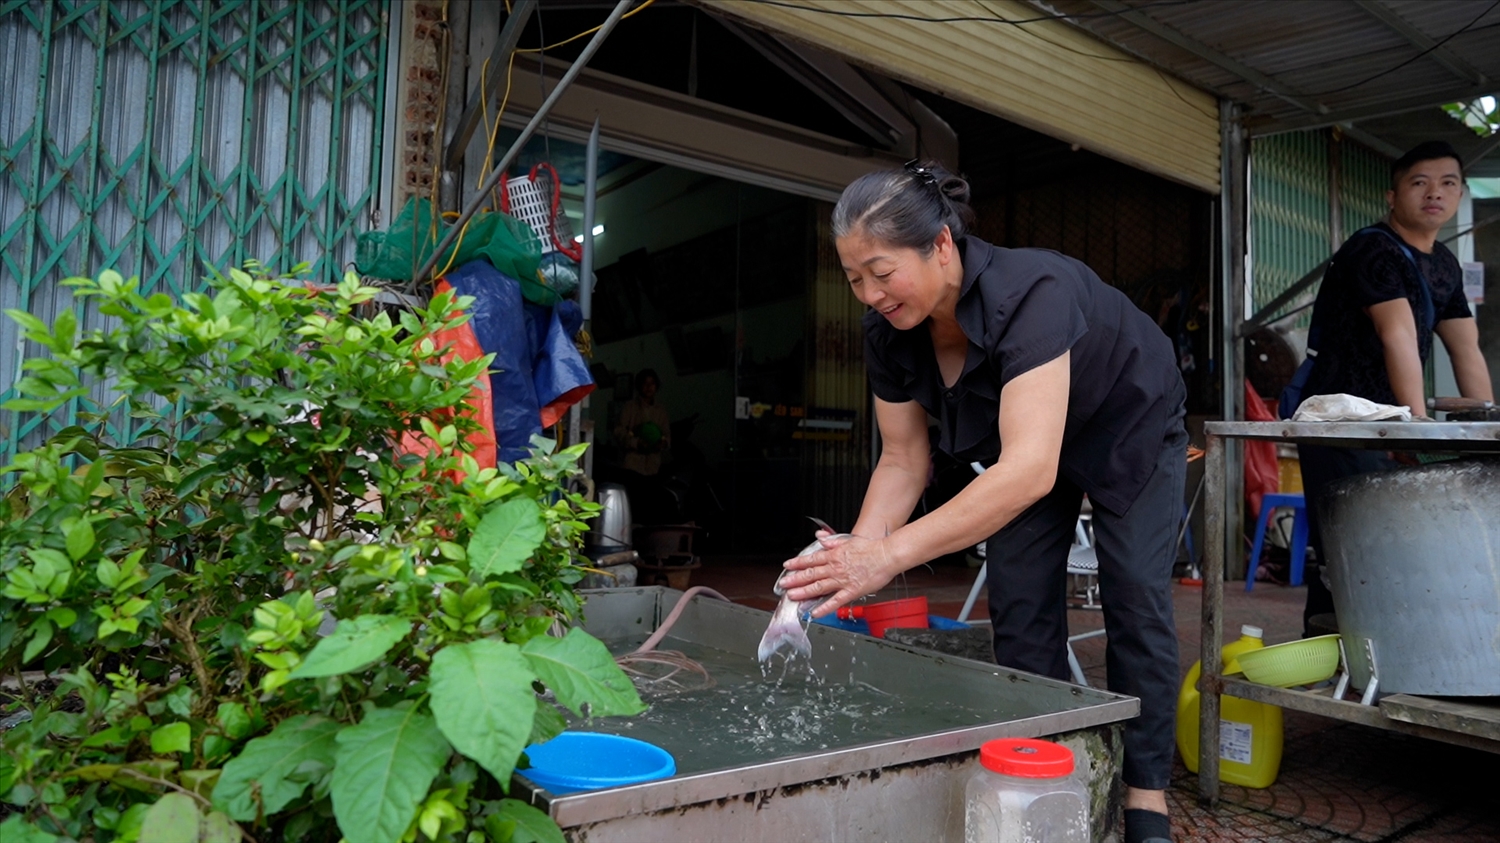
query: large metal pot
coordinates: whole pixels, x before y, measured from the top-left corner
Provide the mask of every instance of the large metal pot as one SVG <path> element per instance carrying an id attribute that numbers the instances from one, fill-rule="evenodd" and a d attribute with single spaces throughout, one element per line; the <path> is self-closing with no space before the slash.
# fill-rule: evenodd
<path id="1" fill-rule="evenodd" d="M 630 504 L 624 486 L 614 483 L 600 483 L 597 488 L 597 501 L 602 508 L 594 521 L 593 528 L 585 535 L 585 550 L 592 559 L 601 555 L 620 552 L 632 549 Z"/>
<path id="2" fill-rule="evenodd" d="M 1351 477 L 1332 485 L 1318 504 L 1333 596 L 1354 686 L 1366 687 L 1371 675 L 1372 652 L 1380 692 L 1457 696 L 1500 696 L 1500 461 L 1465 459 Z"/>

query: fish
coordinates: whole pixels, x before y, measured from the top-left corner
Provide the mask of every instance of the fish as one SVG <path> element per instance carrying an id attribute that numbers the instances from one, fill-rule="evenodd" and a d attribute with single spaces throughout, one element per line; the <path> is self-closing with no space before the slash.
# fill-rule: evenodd
<path id="1" fill-rule="evenodd" d="M 758 661 L 765 662 L 784 648 L 790 648 L 794 654 L 800 654 L 806 657 L 811 657 L 811 645 L 802 619 L 811 613 L 822 601 L 818 599 L 797 601 L 790 598 L 781 582 L 789 571 L 782 571 L 773 587 L 773 592 L 781 597 L 758 648 Z M 825 549 L 821 540 L 815 540 L 800 552 L 798 556 L 805 556 Z M 851 534 L 841 533 L 830 537 L 837 539 L 848 538 Z M 831 529 L 817 519 L 813 519 L 823 529 L 831 533 Z"/>

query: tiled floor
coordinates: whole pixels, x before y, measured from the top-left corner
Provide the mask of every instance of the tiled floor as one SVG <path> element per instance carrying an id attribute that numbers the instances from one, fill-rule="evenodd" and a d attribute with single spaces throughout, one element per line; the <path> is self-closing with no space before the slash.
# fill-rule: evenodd
<path id="1" fill-rule="evenodd" d="M 1176 841 L 1288 841 L 1294 843 L 1439 843 L 1481 841 L 1500 843 L 1500 759 L 1493 755 L 1294 712 L 1286 712 L 1283 762 L 1277 782 L 1261 791 L 1226 784 L 1219 807 L 1212 812 L 1198 804 L 1197 778 L 1178 762 L 1170 797 Z M 1226 637 L 1236 637 L 1242 623 L 1263 627 L 1268 645 L 1299 637 L 1304 590 L 1259 583 L 1247 594 L 1241 583 L 1226 584 Z M 763 557 L 707 558 L 692 584 L 711 586 L 736 602 L 767 609 L 775 606 L 771 586 L 779 571 L 779 560 Z M 931 613 L 956 618 L 977 572 L 957 564 L 918 568 L 875 598 L 927 595 Z M 1180 584 L 1173 589 L 1183 672 L 1198 658 L 1202 590 Z M 1104 685 L 1104 638 L 1080 640 L 1074 649 L 1091 685 Z M 1072 610 L 1069 619 L 1073 634 L 1103 626 L 1098 611 Z M 981 594 L 973 617 L 985 617 L 985 602 Z"/>

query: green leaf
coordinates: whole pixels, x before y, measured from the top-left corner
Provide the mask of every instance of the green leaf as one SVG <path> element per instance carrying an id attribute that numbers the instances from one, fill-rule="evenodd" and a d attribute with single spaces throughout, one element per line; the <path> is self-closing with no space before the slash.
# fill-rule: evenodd
<path id="1" fill-rule="evenodd" d="M 69 570 L 71 566 L 71 560 L 63 552 L 49 548 L 33 548 L 28 551 L 28 555 L 36 564 L 35 568 L 37 575 L 44 583 L 57 573 Z"/>
<path id="2" fill-rule="evenodd" d="M 77 621 L 77 614 L 75 610 L 67 607 L 56 607 L 46 612 L 45 617 L 61 628 L 66 628 L 71 626 Z"/>
<path id="3" fill-rule="evenodd" d="M 256 791 L 267 815 L 275 814 L 303 793 L 313 777 L 307 775 L 307 763 L 325 768 L 333 766 L 336 750 L 335 736 L 342 726 L 335 721 L 316 715 L 299 715 L 283 721 L 269 734 L 249 741 L 239 755 L 224 765 L 223 772 L 214 790 L 212 800 L 214 807 L 238 821 L 254 821 L 257 817 Z"/>
<path id="4" fill-rule="evenodd" d="M 483 577 L 517 571 L 545 538 L 545 527 L 540 509 L 530 498 L 514 498 L 488 510 L 474 531 L 467 549 L 471 570 Z"/>
<path id="5" fill-rule="evenodd" d="M 562 714 L 553 704 L 539 696 L 535 698 L 537 704 L 530 736 L 527 741 L 528 746 L 544 743 L 562 733 L 567 727 L 566 720 Z"/>
<path id="6" fill-rule="evenodd" d="M 249 715 L 243 704 L 236 702 L 226 702 L 220 704 L 217 709 L 217 720 L 227 736 L 232 739 L 239 739 L 245 737 L 250 731 L 252 723 Z"/>
<path id="7" fill-rule="evenodd" d="M 493 639 L 484 639 L 445 647 L 434 656 L 430 670 L 430 707 L 443 734 L 457 750 L 480 764 L 507 787 L 517 758 L 526 745 L 531 732 L 535 709 L 533 683 L 536 678 L 518 646 Z"/>
<path id="8" fill-rule="evenodd" d="M 23 652 L 21 665 L 28 663 L 43 651 L 50 643 L 54 634 L 54 625 L 44 617 L 32 624 L 31 631 L 31 637 Z"/>
<path id="9" fill-rule="evenodd" d="M 339 675 L 353 671 L 372 663 L 384 655 L 398 642 L 411 632 L 412 625 L 409 621 L 392 616 L 380 615 L 364 615 L 352 620 L 340 620 L 331 634 L 319 641 L 299 667 L 291 673 L 291 678 L 306 678 Z"/>
<path id="10" fill-rule="evenodd" d="M 0 839 L 8 843 L 53 843 L 59 839 L 56 835 L 43 831 L 24 819 L 19 813 L 7 817 L 4 822 L 0 822 Z"/>
<path id="11" fill-rule="evenodd" d="M 145 816 L 149 809 L 148 805 L 144 803 L 136 803 L 125 810 L 116 825 L 115 830 L 116 840 L 133 841 L 140 841 L 140 832 Z"/>
<path id="12" fill-rule="evenodd" d="M 146 812 L 140 832 L 140 840 L 155 843 L 199 843 L 199 826 L 201 818 L 198 807 L 192 798 L 184 794 L 174 792 L 163 796 Z"/>
<path id="13" fill-rule="evenodd" d="M 501 801 L 498 810 L 486 820 L 487 829 L 491 818 L 514 823 L 514 829 L 510 839 L 512 843 L 566 843 L 566 839 L 557 825 L 547 814 L 519 800 L 507 798 Z"/>
<path id="14" fill-rule="evenodd" d="M 583 706 L 588 706 L 588 716 L 634 715 L 646 710 L 633 684 L 618 666 L 602 642 L 578 628 L 574 628 L 562 639 L 539 635 L 523 644 L 522 650 L 533 669 L 544 684 L 553 691 L 560 703 L 577 715 L 584 716 Z"/>
<path id="15" fill-rule="evenodd" d="M 412 709 L 371 709 L 360 723 L 339 732 L 337 756 L 330 790 L 337 824 L 346 839 L 363 843 L 397 843 L 409 827 L 436 776 L 452 751 L 432 717 Z"/>
<path id="16" fill-rule="evenodd" d="M 241 843 L 243 838 L 239 827 L 225 814 L 215 811 L 204 816 L 201 826 L 199 843 Z"/>
<path id="17" fill-rule="evenodd" d="M 65 541 L 67 552 L 73 561 L 78 561 L 92 549 L 95 543 L 95 532 L 90 522 L 86 519 L 80 519 L 65 527 Z"/>
<path id="18" fill-rule="evenodd" d="M 151 746 L 154 753 L 163 755 L 178 752 L 188 752 L 191 748 L 191 728 L 188 723 L 178 722 L 159 727 L 151 733 Z"/>

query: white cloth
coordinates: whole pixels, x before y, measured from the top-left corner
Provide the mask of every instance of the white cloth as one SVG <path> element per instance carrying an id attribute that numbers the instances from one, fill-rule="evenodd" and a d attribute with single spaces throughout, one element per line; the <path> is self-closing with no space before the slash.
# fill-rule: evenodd
<path id="1" fill-rule="evenodd" d="M 1313 395 L 1301 403 L 1291 419 L 1295 422 L 1322 421 L 1375 421 L 1388 420 L 1411 421 L 1412 413 L 1409 407 L 1381 404 L 1357 396 L 1346 394 Z"/>

